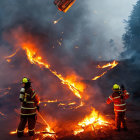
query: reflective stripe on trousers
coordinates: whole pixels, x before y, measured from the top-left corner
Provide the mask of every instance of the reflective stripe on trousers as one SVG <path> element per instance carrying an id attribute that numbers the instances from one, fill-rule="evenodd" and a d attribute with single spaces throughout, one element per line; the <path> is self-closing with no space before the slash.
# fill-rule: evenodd
<path id="1" fill-rule="evenodd" d="M 127 128 L 125 117 L 125 112 L 115 112 L 115 124 L 117 129 L 120 129 L 121 127 L 121 122 L 123 127 L 123 128 Z"/>
<path id="2" fill-rule="evenodd" d="M 28 116 L 29 115 L 23 116 L 21 114 L 20 123 L 19 124 L 17 133 L 20 133 L 24 131 L 26 124 L 28 121 L 28 126 L 29 134 L 31 131 L 31 134 L 34 134 L 34 132 L 36 121 L 36 115 L 32 115 Z"/>

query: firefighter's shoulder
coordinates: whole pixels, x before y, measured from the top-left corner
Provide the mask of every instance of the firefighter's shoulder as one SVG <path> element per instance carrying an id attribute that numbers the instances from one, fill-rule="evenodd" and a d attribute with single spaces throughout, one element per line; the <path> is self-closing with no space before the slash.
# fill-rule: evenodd
<path id="1" fill-rule="evenodd" d="M 26 92 L 25 91 L 25 88 L 21 88 L 20 91 L 22 93 Z"/>

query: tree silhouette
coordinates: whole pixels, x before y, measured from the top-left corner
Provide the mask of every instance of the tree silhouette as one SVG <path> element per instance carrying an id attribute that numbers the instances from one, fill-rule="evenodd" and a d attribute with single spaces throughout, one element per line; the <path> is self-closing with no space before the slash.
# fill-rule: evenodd
<path id="1" fill-rule="evenodd" d="M 140 62 L 137 60 L 140 60 L 140 0 L 139 0 L 134 7 L 132 12 L 131 13 L 131 14 L 128 21 L 127 22 L 126 32 L 123 36 L 123 41 L 126 51 L 122 54 L 125 58 L 129 56 L 130 58 L 131 56 L 131 60 L 135 60 L 133 61 L 137 63 Z"/>

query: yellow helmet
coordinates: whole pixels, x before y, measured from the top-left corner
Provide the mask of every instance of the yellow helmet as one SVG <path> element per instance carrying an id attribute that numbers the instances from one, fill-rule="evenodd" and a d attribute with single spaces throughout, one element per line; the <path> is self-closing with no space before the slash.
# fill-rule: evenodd
<path id="1" fill-rule="evenodd" d="M 29 82 L 28 78 L 24 77 L 22 80 L 22 83 L 28 83 Z"/>
<path id="2" fill-rule="evenodd" d="M 120 86 L 118 84 L 114 84 L 113 86 L 113 90 L 120 90 Z"/>

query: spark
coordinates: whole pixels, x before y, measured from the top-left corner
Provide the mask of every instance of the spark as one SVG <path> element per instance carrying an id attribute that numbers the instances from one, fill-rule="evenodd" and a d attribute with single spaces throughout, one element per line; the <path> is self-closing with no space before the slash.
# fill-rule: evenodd
<path id="1" fill-rule="evenodd" d="M 61 17 L 57 20 L 53 21 L 54 24 L 56 24 L 63 18 Z"/>

